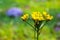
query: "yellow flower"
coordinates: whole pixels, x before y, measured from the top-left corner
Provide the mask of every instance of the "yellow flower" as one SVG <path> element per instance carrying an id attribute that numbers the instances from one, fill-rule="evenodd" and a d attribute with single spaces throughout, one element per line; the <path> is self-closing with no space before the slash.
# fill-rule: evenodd
<path id="1" fill-rule="evenodd" d="M 45 20 L 43 16 L 39 11 L 38 14 L 39 15 L 38 18 L 39 21 Z"/>
<path id="2" fill-rule="evenodd" d="M 37 21 L 48 20 L 52 20 L 53 18 L 53 16 L 51 16 L 45 12 L 44 11 L 42 15 L 40 12 L 33 12 L 32 15 L 31 15 L 33 20 L 39 20 Z"/>
<path id="3" fill-rule="evenodd" d="M 39 17 L 42 17 L 43 16 L 39 11 L 37 15 L 39 15 Z"/>
<path id="4" fill-rule="evenodd" d="M 47 20 L 52 20 L 53 18 L 53 16 L 49 16 L 48 15 Z"/>
<path id="5" fill-rule="evenodd" d="M 22 20 L 27 20 L 28 18 L 28 14 L 23 15 L 22 18 L 21 16 Z"/>
<path id="6" fill-rule="evenodd" d="M 33 12 L 31 16 L 32 16 L 32 19 L 37 20 L 37 16 L 36 18 L 37 14 L 37 12 Z"/>
<path id="7" fill-rule="evenodd" d="M 53 18 L 53 16 L 50 16 L 47 12 L 43 12 L 43 16 L 44 16 L 46 20 L 52 20 Z"/>
<path id="8" fill-rule="evenodd" d="M 44 20 L 43 15 L 39 12 L 33 12 L 32 15 L 31 15 L 33 20 L 37 20 L 40 21 Z"/>

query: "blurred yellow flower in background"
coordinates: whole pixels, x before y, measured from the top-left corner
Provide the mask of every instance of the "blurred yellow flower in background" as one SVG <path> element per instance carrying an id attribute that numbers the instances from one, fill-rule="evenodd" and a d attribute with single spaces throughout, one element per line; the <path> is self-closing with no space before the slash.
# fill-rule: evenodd
<path id="1" fill-rule="evenodd" d="M 21 16 L 22 20 L 25 20 L 23 21 L 27 20 L 29 15 L 27 14 L 23 15 L 22 18 Z"/>

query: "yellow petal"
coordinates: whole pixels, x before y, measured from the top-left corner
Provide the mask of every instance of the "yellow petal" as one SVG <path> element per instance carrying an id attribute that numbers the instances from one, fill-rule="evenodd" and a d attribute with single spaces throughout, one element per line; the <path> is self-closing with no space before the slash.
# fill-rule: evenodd
<path id="1" fill-rule="evenodd" d="M 47 12 L 43 12 L 43 15 L 46 16 L 47 14 Z"/>

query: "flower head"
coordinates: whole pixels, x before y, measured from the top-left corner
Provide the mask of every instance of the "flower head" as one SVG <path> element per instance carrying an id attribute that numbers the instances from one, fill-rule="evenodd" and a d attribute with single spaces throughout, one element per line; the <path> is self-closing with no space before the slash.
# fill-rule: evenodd
<path id="1" fill-rule="evenodd" d="M 52 20 L 53 18 L 53 16 L 47 16 L 46 19 L 48 20 Z"/>
<path id="2" fill-rule="evenodd" d="M 21 9 L 19 8 L 13 7 L 15 8 L 11 8 L 7 10 L 6 15 L 8 16 L 12 16 L 17 17 L 21 15 L 23 14 L 21 13 L 23 13 Z"/>
<path id="3" fill-rule="evenodd" d="M 46 20 L 52 20 L 53 18 L 54 17 L 50 15 L 46 12 L 43 12 L 43 15 Z"/>
<path id="4" fill-rule="evenodd" d="M 33 20 L 37 20 L 40 21 L 44 20 L 43 15 L 39 12 L 33 12 L 32 15 L 31 15 Z"/>
<path id="5" fill-rule="evenodd" d="M 24 20 L 24 21 L 28 19 L 28 14 L 23 15 L 22 18 L 21 16 L 22 20 Z"/>

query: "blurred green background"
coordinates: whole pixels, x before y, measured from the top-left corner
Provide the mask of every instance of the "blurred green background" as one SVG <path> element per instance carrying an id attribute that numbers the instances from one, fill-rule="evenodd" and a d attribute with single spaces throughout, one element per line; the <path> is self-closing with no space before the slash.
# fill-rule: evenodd
<path id="1" fill-rule="evenodd" d="M 57 21 L 58 21 L 56 17 L 56 14 L 60 13 L 60 0 L 0 0 L 0 40 L 34 40 L 34 32 L 30 25 L 29 25 L 24 22 L 19 18 L 18 17 L 16 22 L 15 20 L 10 18 L 6 16 L 6 13 L 7 9 L 11 8 L 12 7 L 17 7 L 21 8 L 24 12 L 25 13 L 31 14 L 33 11 L 37 11 L 41 12 L 46 11 L 55 17 L 54 18 L 54 19 L 46 24 L 42 30 L 40 31 L 42 31 L 39 37 L 39 40 L 56 40 L 57 36 L 60 35 L 60 32 L 56 32 L 54 29 L 54 25 L 56 25 Z M 32 21 L 30 20 L 27 22 L 32 23 Z"/>

